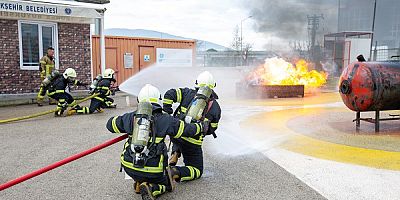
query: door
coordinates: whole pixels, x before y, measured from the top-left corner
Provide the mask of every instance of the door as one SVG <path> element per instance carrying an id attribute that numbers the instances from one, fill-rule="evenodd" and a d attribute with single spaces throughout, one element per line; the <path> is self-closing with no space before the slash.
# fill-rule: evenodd
<path id="1" fill-rule="evenodd" d="M 151 65 L 155 63 L 155 54 L 154 47 L 142 46 L 140 46 L 139 49 L 139 53 L 140 57 L 139 62 L 139 70 L 142 70 Z"/>
<path id="2" fill-rule="evenodd" d="M 117 58 L 117 48 L 106 48 L 106 69 L 109 68 L 113 69 L 116 73 L 115 74 L 116 81 L 117 79 L 116 85 L 118 85 L 123 82 L 122 78 L 124 78 L 118 73 Z"/>

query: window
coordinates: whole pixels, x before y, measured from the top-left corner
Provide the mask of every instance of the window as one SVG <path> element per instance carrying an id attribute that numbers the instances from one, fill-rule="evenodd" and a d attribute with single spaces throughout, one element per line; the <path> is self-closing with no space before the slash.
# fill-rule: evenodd
<path id="1" fill-rule="evenodd" d="M 55 50 L 56 68 L 58 68 L 57 35 L 57 24 L 53 23 L 34 22 L 26 21 L 19 21 L 19 37 L 20 59 L 20 68 L 26 70 L 39 70 L 39 59 L 45 55 L 48 47 L 53 47 Z"/>

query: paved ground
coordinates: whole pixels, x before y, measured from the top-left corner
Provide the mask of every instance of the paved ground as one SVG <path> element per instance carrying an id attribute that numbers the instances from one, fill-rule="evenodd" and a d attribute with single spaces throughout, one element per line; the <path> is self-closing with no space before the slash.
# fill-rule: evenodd
<path id="1" fill-rule="evenodd" d="M 175 192 L 165 195 L 160 199 L 325 199 L 324 197 L 268 158 L 264 151 L 255 148 L 249 149 L 249 144 L 243 145 L 247 138 L 252 138 L 251 133 L 245 135 L 235 127 L 240 122 L 235 113 L 241 113 L 240 106 L 228 106 L 224 108 L 225 115 L 221 125 L 218 139 L 207 138 L 205 148 L 205 173 L 202 179 L 187 183 L 179 184 Z M 32 171 L 103 142 L 117 136 L 107 132 L 105 125 L 106 120 L 114 115 L 122 114 L 133 109 L 125 106 L 120 106 L 116 109 L 108 110 L 104 113 L 82 116 L 73 116 L 62 118 L 55 118 L 51 115 L 21 122 L 0 125 L 0 150 L 2 154 L 0 162 L 1 170 L 0 182 L 2 183 Z M 0 199 L 139 199 L 139 196 L 133 194 L 131 180 L 124 180 L 124 174 L 119 172 L 119 155 L 122 149 L 122 142 L 108 148 L 39 176 L 1 192 Z M 0 119 L 15 117 L 46 110 L 54 108 L 48 106 L 40 108 L 31 105 L 12 107 L 0 108 Z M 125 105 L 125 99 L 121 97 L 117 99 L 118 105 Z"/>

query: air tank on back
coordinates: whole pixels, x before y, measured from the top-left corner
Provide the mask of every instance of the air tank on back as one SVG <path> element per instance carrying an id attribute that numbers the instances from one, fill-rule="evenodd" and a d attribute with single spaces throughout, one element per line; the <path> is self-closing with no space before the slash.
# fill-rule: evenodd
<path id="1" fill-rule="evenodd" d="M 356 62 L 349 65 L 342 73 L 339 83 L 339 91 L 342 99 L 346 106 L 350 109 L 357 112 L 391 110 L 400 110 L 400 62 Z"/>

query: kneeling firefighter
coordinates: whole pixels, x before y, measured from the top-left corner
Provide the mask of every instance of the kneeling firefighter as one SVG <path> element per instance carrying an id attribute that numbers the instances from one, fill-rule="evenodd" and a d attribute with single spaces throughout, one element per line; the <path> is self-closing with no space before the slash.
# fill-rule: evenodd
<path id="1" fill-rule="evenodd" d="M 216 87 L 216 83 L 211 73 L 205 71 L 197 77 L 195 89 L 185 88 L 171 89 L 166 92 L 164 96 L 163 106 L 163 110 L 169 114 L 173 114 L 172 103 L 179 103 L 179 105 L 174 112 L 173 116 L 185 121 L 186 123 L 195 122 L 207 121 L 210 123 L 210 127 L 205 135 L 212 135 L 216 137 L 215 133 L 221 116 L 221 109 L 217 101 L 218 97 L 216 93 L 212 90 Z M 173 142 L 172 154 L 169 163 L 170 166 L 175 166 L 181 154 L 183 155 L 185 166 L 181 166 L 171 167 L 172 170 L 177 181 L 188 181 L 200 178 L 203 172 L 203 150 L 202 152 L 203 135 L 197 135 L 194 137 L 190 137 L 174 138 L 170 140 Z"/>
<path id="2" fill-rule="evenodd" d="M 103 112 L 103 108 L 115 108 L 116 106 L 113 99 L 107 96 L 114 95 L 115 95 L 115 89 L 111 89 L 112 85 L 116 82 L 114 74 L 116 74 L 114 70 L 109 68 L 105 70 L 102 76 L 98 75 L 94 80 L 90 87 L 90 94 L 99 93 L 99 95 L 91 99 L 91 102 L 89 107 L 85 107 L 72 109 L 69 113 L 70 114 L 76 113 L 81 114 L 91 114 L 95 112 L 95 111 L 102 112 Z"/>
<path id="3" fill-rule="evenodd" d="M 173 179 L 167 168 L 167 159 L 168 161 L 167 148 L 164 140 L 167 134 L 172 138 L 191 137 L 201 135 L 208 130 L 208 122 L 196 123 L 188 124 L 163 112 L 159 101 L 161 97 L 159 90 L 153 86 L 148 84 L 140 90 L 138 97 L 138 108 L 136 111 L 119 116 L 116 116 L 109 119 L 106 126 L 109 131 L 115 133 L 126 133 L 130 136 L 124 145 L 124 149 L 121 155 L 121 164 L 127 174 L 134 179 L 135 192 L 141 194 L 143 199 L 154 199 L 167 191 L 172 191 L 175 187 Z"/>
<path id="4" fill-rule="evenodd" d="M 68 106 L 72 106 L 72 108 L 77 109 L 81 108 L 80 107 L 79 105 L 74 105 L 77 103 L 74 99 L 70 94 L 65 91 L 67 87 L 71 86 L 69 85 L 85 86 L 86 84 L 74 79 L 78 76 L 77 75 L 75 70 L 71 68 L 67 68 L 64 72 L 65 73 L 61 74 L 57 72 L 53 73 L 51 77 L 46 78 L 43 82 L 44 82 L 44 87 L 45 87 L 47 91 L 47 95 L 51 98 L 55 99 L 58 101 L 57 108 L 61 109 L 55 112 L 55 116 L 61 116 L 67 108 Z"/>

